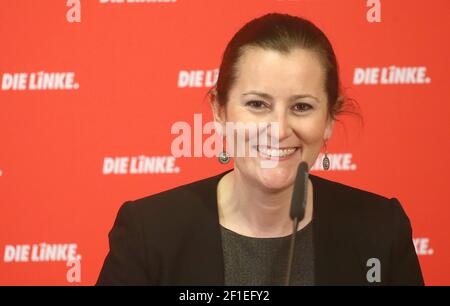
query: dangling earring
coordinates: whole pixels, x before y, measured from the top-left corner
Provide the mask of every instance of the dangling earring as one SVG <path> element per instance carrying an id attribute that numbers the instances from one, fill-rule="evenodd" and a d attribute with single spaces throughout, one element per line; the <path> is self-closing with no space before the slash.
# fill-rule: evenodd
<path id="1" fill-rule="evenodd" d="M 224 139 L 222 146 L 223 147 L 222 152 L 219 153 L 218 158 L 219 162 L 222 164 L 226 164 L 230 161 L 230 157 L 228 153 L 227 151 L 226 153 L 224 142 L 225 144 L 225 136 Z"/>
<path id="2" fill-rule="evenodd" d="M 322 162 L 323 168 L 325 170 L 329 170 L 330 166 L 330 161 L 327 155 L 328 151 L 327 153 L 327 142 L 325 139 L 324 143 L 325 147 L 325 155 Z"/>

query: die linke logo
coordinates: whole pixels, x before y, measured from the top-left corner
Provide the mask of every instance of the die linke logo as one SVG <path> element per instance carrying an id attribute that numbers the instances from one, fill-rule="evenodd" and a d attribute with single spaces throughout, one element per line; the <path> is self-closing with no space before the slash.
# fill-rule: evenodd
<path id="1" fill-rule="evenodd" d="M 43 90 L 77 90 L 80 86 L 75 80 L 75 72 L 51 72 L 39 71 L 41 72 L 23 73 L 3 73 L 1 76 L 1 91 L 13 91 L 28 90 L 32 91 Z"/>
<path id="2" fill-rule="evenodd" d="M 210 87 L 214 85 L 217 81 L 219 73 L 219 69 L 214 69 L 212 70 L 189 70 L 191 71 L 184 70 L 180 70 L 178 78 L 178 88 L 191 88 L 206 87 Z"/>
<path id="3" fill-rule="evenodd" d="M 430 249 L 430 239 L 428 238 L 414 238 L 413 241 L 417 255 L 421 256 L 432 255 L 434 254 L 434 251 L 431 247 Z"/>
<path id="4" fill-rule="evenodd" d="M 103 174 L 106 175 L 114 174 L 116 175 L 131 174 L 176 173 L 180 172 L 179 168 L 175 166 L 175 157 L 171 156 L 151 156 L 140 155 L 142 156 L 128 157 L 105 157 L 103 164 Z"/>
<path id="5" fill-rule="evenodd" d="M 417 67 L 404 67 L 391 66 L 387 67 L 383 67 L 355 68 L 353 79 L 353 83 L 356 85 L 379 85 L 414 84 L 426 84 L 431 83 L 431 78 L 426 75 L 426 67 L 421 66 Z"/>
<path id="6" fill-rule="evenodd" d="M 330 167 L 328 171 L 354 171 L 358 168 L 356 164 L 352 163 L 352 153 L 326 153 L 330 161 Z M 320 153 L 311 169 L 312 170 L 320 171 L 323 170 L 322 161 L 324 157 L 324 153 Z"/>
<path id="7" fill-rule="evenodd" d="M 70 261 L 81 260 L 81 255 L 77 253 L 77 244 L 73 243 L 54 244 L 44 243 L 37 243 L 35 244 L 7 245 L 5 245 L 3 259 L 4 263 L 33 262 L 54 262 L 61 261 L 65 262 Z"/>

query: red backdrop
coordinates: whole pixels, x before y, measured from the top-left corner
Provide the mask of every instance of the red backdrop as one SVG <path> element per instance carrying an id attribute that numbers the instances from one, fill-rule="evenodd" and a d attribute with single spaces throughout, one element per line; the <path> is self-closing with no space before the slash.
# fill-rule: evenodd
<path id="1" fill-rule="evenodd" d="M 81 22 L 67 22 L 67 0 L 0 0 L 0 208 L 0 285 L 23 284 L 89 285 L 95 282 L 108 249 L 107 237 L 119 207 L 124 201 L 138 198 L 218 173 L 232 167 L 220 165 L 213 157 L 179 158 L 173 160 L 175 171 L 170 167 L 171 125 L 179 120 L 193 124 L 194 114 L 203 114 L 203 123 L 212 119 L 209 106 L 204 97 L 216 75 L 224 48 L 235 32 L 248 20 L 270 12 L 282 12 L 306 17 L 314 22 L 328 35 L 334 46 L 340 64 L 342 81 L 348 95 L 359 102 L 365 122 L 364 127 L 352 116 L 341 117 L 343 124 L 337 124 L 328 148 L 332 157 L 332 171 L 312 170 L 314 174 L 400 200 L 412 222 L 414 240 L 427 284 L 450 284 L 449 211 L 448 188 L 450 147 L 447 138 L 450 127 L 448 38 L 450 2 L 446 0 L 404 1 L 381 0 L 381 22 L 368 22 L 366 0 L 324 1 L 240 0 L 183 0 L 162 2 L 152 1 L 113 3 L 118 1 L 81 0 Z M 131 163 L 150 159 L 164 156 L 164 171 L 134 173 Z M 73 255 L 80 259 L 81 282 L 68 282 L 66 261 Z M 112 158 L 121 158 L 130 164 L 120 171 L 109 171 Z M 369 78 L 368 67 L 380 71 L 371 82 L 359 82 L 360 72 Z M 395 81 L 385 82 L 393 72 L 400 74 Z M 188 85 L 184 85 L 184 76 L 191 72 Z"/>

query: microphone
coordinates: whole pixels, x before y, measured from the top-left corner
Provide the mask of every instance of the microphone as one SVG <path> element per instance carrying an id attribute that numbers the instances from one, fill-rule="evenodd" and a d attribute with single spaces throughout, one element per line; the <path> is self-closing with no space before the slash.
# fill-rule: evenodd
<path id="1" fill-rule="evenodd" d="M 307 162 L 303 161 L 299 164 L 297 171 L 296 178 L 294 184 L 294 189 L 292 194 L 290 212 L 290 217 L 293 221 L 293 232 L 291 238 L 289 252 L 287 271 L 286 278 L 286 286 L 289 286 L 291 281 L 291 275 L 292 265 L 294 257 L 295 243 L 295 239 L 299 222 L 304 218 L 305 214 L 305 210 L 307 199 L 308 170 L 308 166 Z"/>

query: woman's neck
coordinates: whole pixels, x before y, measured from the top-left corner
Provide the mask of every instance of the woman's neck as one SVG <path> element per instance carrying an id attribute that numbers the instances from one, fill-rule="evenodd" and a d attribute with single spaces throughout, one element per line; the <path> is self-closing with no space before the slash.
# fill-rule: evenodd
<path id="1" fill-rule="evenodd" d="M 292 221 L 289 216 L 293 186 L 275 192 L 270 190 L 266 190 L 242 175 L 236 169 L 226 174 L 220 181 L 217 188 L 218 194 L 219 216 L 221 225 L 242 235 L 253 237 L 279 237 L 286 236 L 292 233 Z M 308 182 L 308 199 L 305 214 L 305 218 L 301 221 L 297 230 L 301 229 L 311 221 L 312 217 L 312 184 L 310 180 Z"/>

